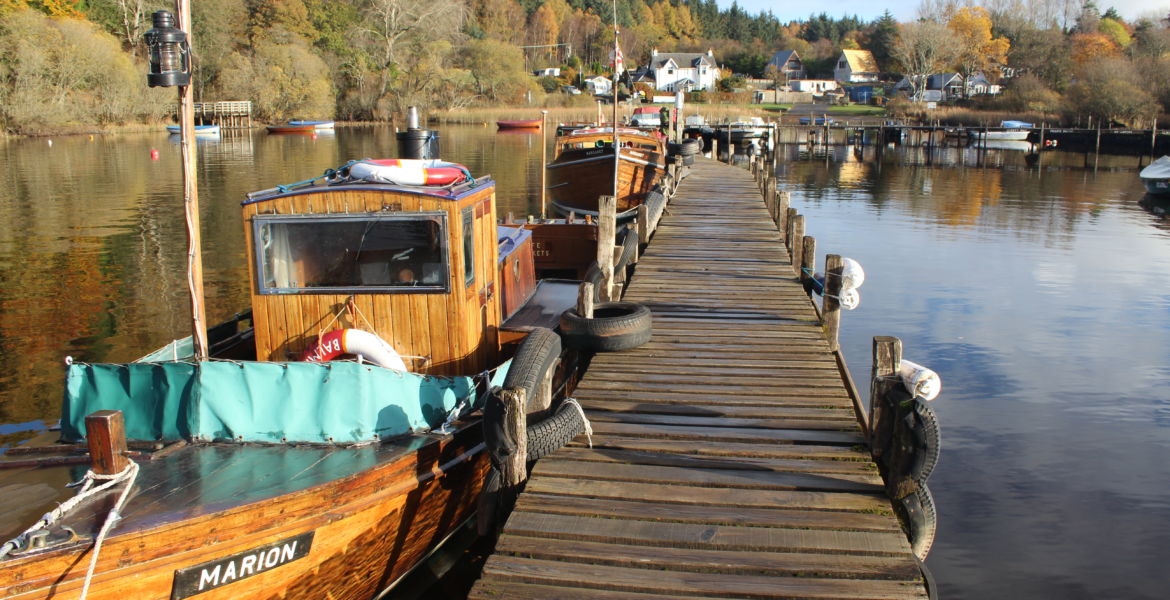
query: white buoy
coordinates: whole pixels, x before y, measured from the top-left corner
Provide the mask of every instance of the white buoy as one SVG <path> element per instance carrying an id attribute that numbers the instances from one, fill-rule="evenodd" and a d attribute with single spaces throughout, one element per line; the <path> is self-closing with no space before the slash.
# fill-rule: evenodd
<path id="1" fill-rule="evenodd" d="M 860 295 L 857 289 L 851 288 L 849 289 L 843 290 L 838 299 L 841 305 L 841 307 L 847 310 L 852 310 L 858 307 L 860 303 Z"/>
<path id="2" fill-rule="evenodd" d="M 935 399 L 941 391 L 941 378 L 933 371 L 922 366 L 907 360 L 901 360 L 898 374 L 908 392 L 927 401 Z"/>
<path id="3" fill-rule="evenodd" d="M 859 288 L 863 283 L 865 278 L 865 274 L 859 262 L 853 259 L 847 257 L 842 259 L 842 289 L 845 290 Z"/>

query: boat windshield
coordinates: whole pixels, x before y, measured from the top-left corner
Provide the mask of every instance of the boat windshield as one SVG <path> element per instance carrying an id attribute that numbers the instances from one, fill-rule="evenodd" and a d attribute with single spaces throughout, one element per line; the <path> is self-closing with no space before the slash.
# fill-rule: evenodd
<path id="1" fill-rule="evenodd" d="M 260 294 L 319 293 L 425 292 L 436 293 L 448 291 L 448 256 L 445 212 L 289 216 L 285 215 L 257 215 L 253 223 Z"/>

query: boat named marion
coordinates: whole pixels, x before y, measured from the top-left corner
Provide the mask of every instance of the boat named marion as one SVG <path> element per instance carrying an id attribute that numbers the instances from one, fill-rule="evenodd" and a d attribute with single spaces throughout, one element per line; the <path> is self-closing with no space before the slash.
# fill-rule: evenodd
<path id="1" fill-rule="evenodd" d="M 574 403 L 561 401 L 574 380 L 579 354 L 552 330 L 577 299 L 578 279 L 537 279 L 533 239 L 547 239 L 543 268 L 571 277 L 587 271 L 590 265 L 555 252 L 558 244 L 596 243 L 597 228 L 576 224 L 551 234 L 540 224 L 496 225 L 495 184 L 490 177 L 474 177 L 460 165 L 433 160 L 354 160 L 315 180 L 249 194 L 242 204 L 252 308 L 208 331 L 211 359 L 196 360 L 191 339 L 180 340 L 129 364 L 68 364 L 59 451 L 76 452 L 78 443 L 99 444 L 122 428 L 133 447 L 153 446 L 130 460 L 119 451 L 111 480 L 88 472 L 82 492 L 0 548 L 0 597 L 109 599 L 371 598 L 392 585 L 474 515 L 492 470 L 490 438 L 480 408 L 493 402 L 493 386 L 526 390 L 528 420 L 545 434 L 528 448 L 530 460 L 571 438 L 581 429 Z"/>

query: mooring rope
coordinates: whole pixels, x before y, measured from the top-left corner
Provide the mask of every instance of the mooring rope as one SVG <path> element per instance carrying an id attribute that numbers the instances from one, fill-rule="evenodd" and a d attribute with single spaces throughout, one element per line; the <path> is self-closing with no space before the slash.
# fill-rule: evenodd
<path id="1" fill-rule="evenodd" d="M 569 397 L 564 399 L 563 403 L 573 406 L 578 412 L 583 423 L 584 432 L 587 437 L 587 441 L 589 448 L 592 448 L 592 431 L 590 422 L 586 416 L 584 410 L 576 399 L 571 397 Z"/>
<path id="2" fill-rule="evenodd" d="M 117 474 L 101 475 L 90 470 L 78 481 L 67 485 L 80 488 L 77 494 L 44 515 L 35 523 L 19 535 L 0 546 L 0 559 L 4 558 L 17 549 L 27 545 L 30 534 L 55 524 L 60 518 L 86 500 L 126 481 L 125 486 L 113 508 L 109 512 L 98 535 L 95 539 L 91 558 L 80 596 L 82 600 L 86 598 L 97 562 L 102 543 L 115 523 L 121 518 L 120 511 L 130 493 L 139 470 L 138 464 L 132 460 L 127 467 Z M 105 481 L 99 485 L 93 486 L 96 481 Z"/>

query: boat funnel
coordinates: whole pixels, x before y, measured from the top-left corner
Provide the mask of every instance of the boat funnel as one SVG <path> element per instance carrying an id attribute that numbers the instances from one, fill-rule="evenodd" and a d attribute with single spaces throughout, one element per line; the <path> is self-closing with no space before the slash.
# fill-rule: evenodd
<path id="1" fill-rule="evenodd" d="M 399 157 L 409 159 L 438 159 L 440 153 L 439 148 L 439 135 L 437 131 L 420 128 L 417 107 L 411 106 L 408 110 L 407 121 L 408 129 L 396 134 L 399 146 Z"/>

